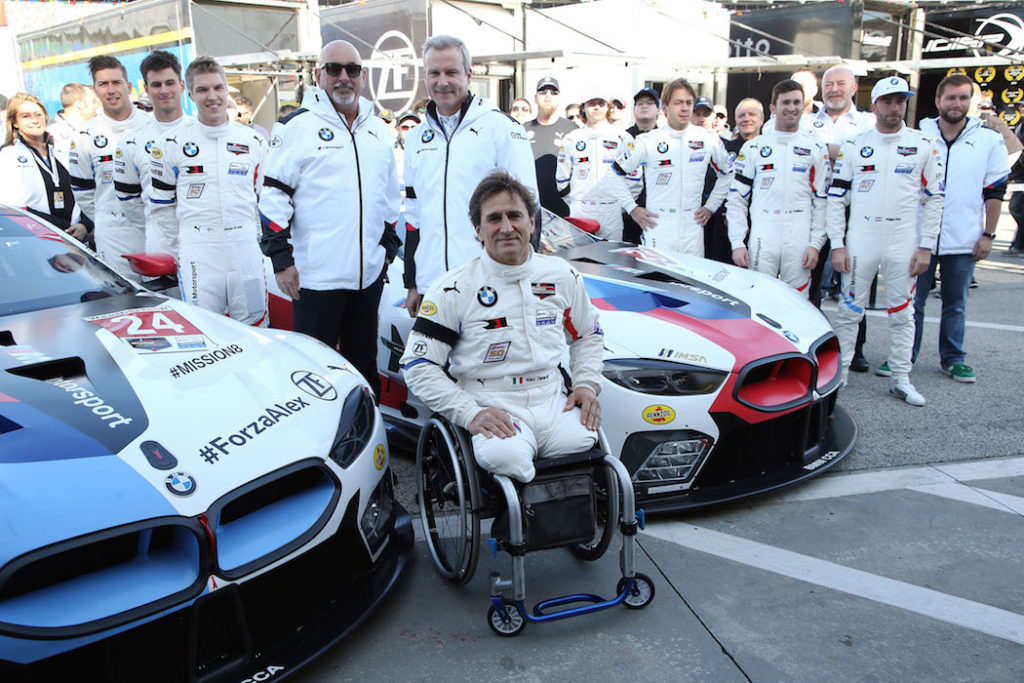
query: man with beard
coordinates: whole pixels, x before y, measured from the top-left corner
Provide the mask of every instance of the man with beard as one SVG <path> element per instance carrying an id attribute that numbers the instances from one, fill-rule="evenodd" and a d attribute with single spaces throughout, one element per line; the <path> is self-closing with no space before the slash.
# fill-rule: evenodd
<path id="1" fill-rule="evenodd" d="M 423 292 L 446 271 L 467 262 L 479 253 L 477 236 L 466 212 L 470 197 L 481 179 L 497 168 L 504 168 L 536 195 L 536 172 L 529 142 L 522 126 L 510 118 L 493 103 L 469 92 L 472 69 L 470 54 L 463 41 L 452 36 L 438 35 L 426 40 L 423 51 L 425 85 L 431 100 L 427 107 L 424 121 L 410 132 L 406 139 L 405 166 L 407 235 L 405 242 L 405 286 L 409 289 L 406 306 L 411 316 L 417 316 Z"/>
<path id="2" fill-rule="evenodd" d="M 68 169 L 76 202 L 84 215 L 94 222 L 96 251 L 100 258 L 127 278 L 138 281 L 123 254 L 142 252 L 145 246 L 145 234 L 139 225 L 132 224 L 126 217 L 114 188 L 115 150 L 121 137 L 146 125 L 152 118 L 132 105 L 129 82 L 125 68 L 117 58 L 105 55 L 93 57 L 89 62 L 95 92 L 101 101 L 102 112 L 94 117 L 80 130 L 71 143 Z"/>
<path id="3" fill-rule="evenodd" d="M 925 308 L 937 266 L 941 269 L 941 290 L 942 308 L 938 344 L 941 369 L 957 382 L 972 383 L 977 379 L 973 369 L 965 363 L 966 355 L 963 346 L 966 316 L 966 301 L 975 263 L 988 257 L 991 251 L 1009 173 L 1007 148 L 1000 133 L 983 125 L 980 119 L 967 116 L 972 93 L 971 80 L 962 74 L 952 74 L 939 82 L 935 99 L 939 117 L 922 120 L 921 130 L 942 139 L 939 145 L 945 166 L 946 198 L 942 214 L 941 229 L 932 250 L 935 255 L 929 268 L 918 278 L 915 302 L 915 328 L 913 359 L 917 359 L 923 332 Z"/>
<path id="4" fill-rule="evenodd" d="M 827 232 L 832 245 L 831 259 L 836 270 L 843 274 L 842 300 L 834 322 L 842 356 L 842 380 L 845 384 L 858 323 L 863 318 L 871 284 L 881 264 L 884 279 L 889 332 L 891 378 L 890 393 L 910 405 L 923 406 L 926 400 L 909 381 L 914 330 L 911 302 L 916 277 L 927 270 L 931 259 L 930 249 L 938 232 L 943 210 L 943 163 L 935 141 L 920 131 L 907 127 L 903 121 L 911 92 L 906 81 L 896 76 L 880 80 L 872 89 L 873 108 L 876 115 L 876 126 L 843 143 L 837 156 L 827 207 Z"/>
<path id="5" fill-rule="evenodd" d="M 533 150 L 540 205 L 558 215 L 564 217 L 569 215 L 569 209 L 556 187 L 555 178 L 557 156 L 564 136 L 576 130 L 577 126 L 572 122 L 561 117 L 559 113 L 560 92 L 558 81 L 552 77 L 544 77 L 538 81 L 535 95 L 537 117 L 523 125 Z"/>
<path id="6" fill-rule="evenodd" d="M 379 398 L 380 382 L 376 367 L 377 312 L 388 262 L 393 258 L 400 244 L 394 228 L 399 215 L 400 194 L 389 126 L 375 114 L 372 102 L 359 98 L 367 76 L 354 45 L 338 40 L 324 46 L 316 73 L 317 86 L 307 89 L 300 110 L 273 126 L 270 150 L 264 170 L 264 187 L 259 203 L 263 231 L 262 250 L 272 260 L 277 284 L 293 300 L 294 328 L 340 351 L 362 374 Z"/>

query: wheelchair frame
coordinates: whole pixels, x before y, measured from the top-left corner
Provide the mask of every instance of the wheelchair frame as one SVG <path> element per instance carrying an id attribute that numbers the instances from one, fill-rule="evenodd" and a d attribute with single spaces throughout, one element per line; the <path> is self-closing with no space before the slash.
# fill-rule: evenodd
<path id="1" fill-rule="evenodd" d="M 509 539 L 504 550 L 511 554 L 511 579 L 503 579 L 498 572 L 491 572 L 488 624 L 498 635 L 517 636 L 529 622 L 538 623 L 563 619 L 606 609 L 622 604 L 629 608 L 642 609 L 654 599 L 654 585 L 650 578 L 635 571 L 635 534 L 644 524 L 643 510 L 636 511 L 632 481 L 625 466 L 609 452 L 603 433 L 598 433 L 598 448 L 604 453 L 601 458 L 580 455 L 539 461 L 546 472 L 557 472 L 561 466 L 572 467 L 584 463 L 592 465 L 602 464 L 606 475 L 604 527 L 596 529 L 593 543 L 569 545 L 570 551 L 582 560 L 593 561 L 603 556 L 614 534 L 616 518 L 622 537 L 620 556 L 621 577 L 614 598 L 606 599 L 594 594 L 581 593 L 555 597 L 536 603 L 531 611 L 526 608 L 525 557 L 527 550 L 522 521 L 522 506 L 515 483 L 506 476 L 488 473 L 500 490 L 509 518 Z M 434 415 L 422 427 L 416 449 L 417 485 L 421 521 L 435 566 L 443 577 L 455 583 L 467 583 L 474 575 L 479 557 L 481 516 L 493 516 L 496 492 L 482 490 L 478 474 L 483 471 L 476 463 L 468 434 L 440 415 Z M 496 558 L 500 543 L 493 537 L 488 540 L 492 556 Z M 578 603 L 584 604 L 555 611 L 548 610 Z M 454 529 L 442 528 L 454 518 Z M 451 530 L 452 539 L 444 537 Z"/>

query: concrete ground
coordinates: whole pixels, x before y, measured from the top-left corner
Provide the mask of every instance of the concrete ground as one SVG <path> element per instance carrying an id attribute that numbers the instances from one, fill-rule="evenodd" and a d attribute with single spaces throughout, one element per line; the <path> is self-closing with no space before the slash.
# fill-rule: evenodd
<path id="1" fill-rule="evenodd" d="M 423 541 L 416 543 L 416 559 L 396 591 L 359 632 L 328 652 L 298 677 L 310 681 L 360 680 L 431 681 L 493 680 L 806 681 L 835 680 L 1024 681 L 1024 434 L 1019 383 L 1024 367 L 1024 259 L 1004 255 L 1014 227 L 1005 215 L 992 257 L 977 268 L 979 287 L 970 293 L 966 347 L 979 381 L 973 385 L 957 384 L 939 372 L 936 346 L 939 300 L 930 298 L 924 347 L 911 379 L 928 400 L 926 408 L 914 408 L 889 397 L 885 378 L 853 374 L 840 399 L 859 421 L 860 439 L 854 452 L 832 472 L 801 486 L 706 511 L 651 520 L 639 539 L 638 569 L 652 577 L 658 594 L 642 612 L 618 608 L 564 621 L 529 625 L 517 639 L 498 638 L 487 628 L 487 573 L 508 573 L 508 556 L 492 560 L 485 550 L 473 582 L 461 588 L 445 583 L 435 572 Z M 558 550 L 528 555 L 528 603 L 568 592 L 613 593 L 619 574 L 614 552 L 596 563 L 583 563 Z M 869 316 L 867 356 L 874 366 L 886 359 L 885 314 Z M 395 457 L 403 502 L 413 510 L 411 464 Z"/>

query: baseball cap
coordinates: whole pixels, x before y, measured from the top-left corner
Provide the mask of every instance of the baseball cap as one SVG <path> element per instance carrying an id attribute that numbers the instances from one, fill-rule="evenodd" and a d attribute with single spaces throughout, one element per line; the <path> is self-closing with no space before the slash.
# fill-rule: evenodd
<path id="1" fill-rule="evenodd" d="M 895 76 L 880 79 L 871 90 L 871 100 L 873 105 L 879 98 L 892 94 L 902 94 L 909 97 L 914 95 L 905 79 Z"/>
<path id="2" fill-rule="evenodd" d="M 536 91 L 540 92 L 539 91 L 545 88 L 553 88 L 556 93 L 560 92 L 558 81 L 552 77 L 543 77 L 537 82 Z"/>
<path id="3" fill-rule="evenodd" d="M 633 99 L 635 104 L 637 99 L 643 97 L 650 98 L 654 100 L 656 104 L 660 105 L 660 97 L 653 88 L 643 88 L 635 94 Z"/>
<path id="4" fill-rule="evenodd" d="M 407 120 L 412 120 L 418 124 L 422 122 L 420 116 L 414 112 L 407 112 L 399 117 L 398 121 L 399 125 Z"/>
<path id="5" fill-rule="evenodd" d="M 708 109 L 709 111 L 713 111 L 713 105 L 710 99 L 706 96 L 701 95 L 697 97 L 693 108 L 695 112 L 697 109 L 704 108 Z"/>

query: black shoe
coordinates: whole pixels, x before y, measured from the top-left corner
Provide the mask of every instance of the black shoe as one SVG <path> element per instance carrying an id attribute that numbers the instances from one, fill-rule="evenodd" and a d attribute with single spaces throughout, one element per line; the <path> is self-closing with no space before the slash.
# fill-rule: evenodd
<path id="1" fill-rule="evenodd" d="M 859 373 L 865 373 L 870 369 L 870 365 L 862 353 L 855 353 L 850 364 L 850 370 Z"/>

